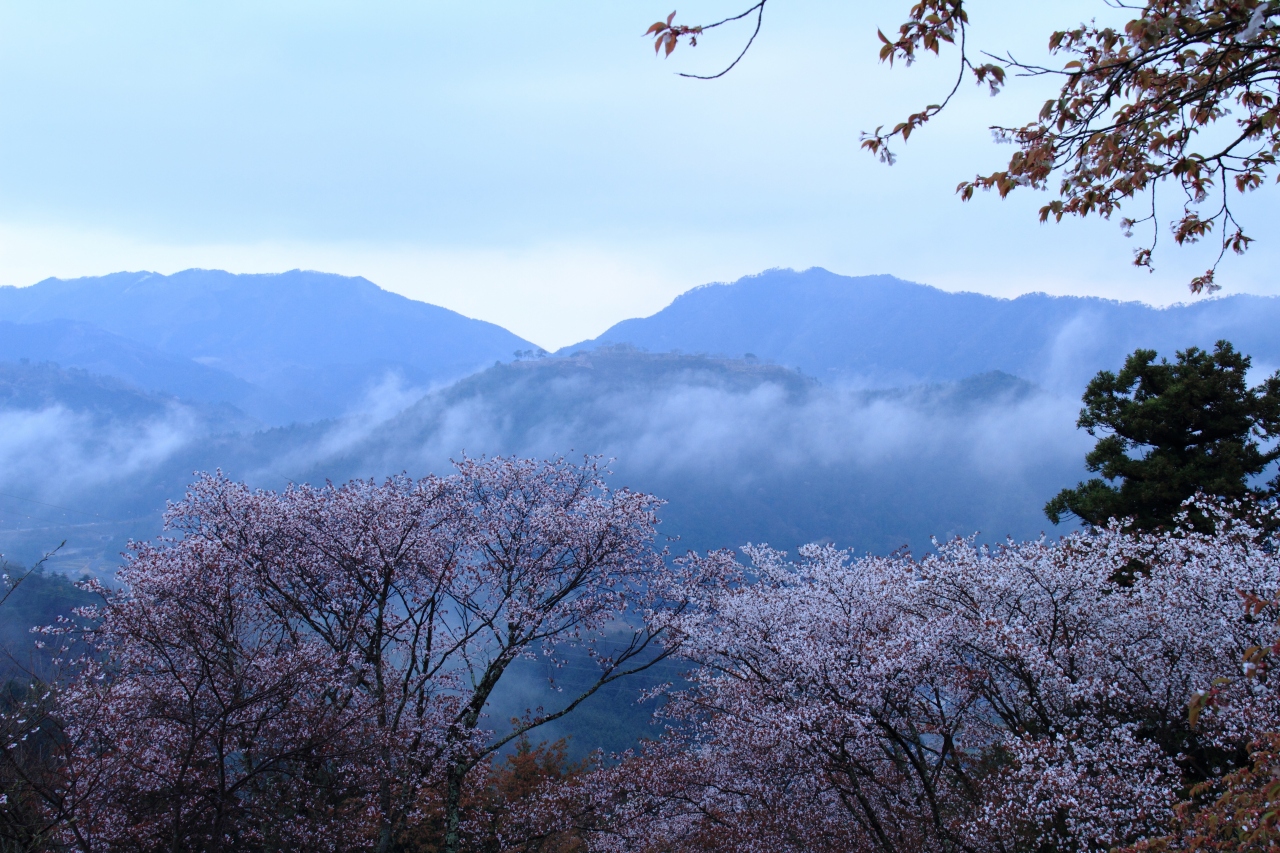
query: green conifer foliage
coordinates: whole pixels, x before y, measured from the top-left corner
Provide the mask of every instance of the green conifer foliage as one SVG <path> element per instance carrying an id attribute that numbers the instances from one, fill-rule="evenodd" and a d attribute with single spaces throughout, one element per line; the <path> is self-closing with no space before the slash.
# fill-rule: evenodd
<path id="1" fill-rule="evenodd" d="M 1272 447 L 1270 440 L 1280 435 L 1280 371 L 1251 389 L 1246 378 L 1251 358 L 1235 351 L 1228 341 L 1218 341 L 1212 353 L 1193 347 L 1178 353 L 1174 363 L 1159 359 L 1153 350 L 1137 350 L 1127 358 L 1121 372 L 1101 371 L 1087 386 L 1078 425 L 1100 439 L 1086 457 L 1086 468 L 1102 475 L 1062 491 L 1045 506 L 1046 516 L 1056 524 L 1068 514 L 1094 525 L 1104 525 L 1112 518 L 1131 518 L 1133 527 L 1147 530 L 1169 525 L 1183 501 L 1198 491 L 1230 499 L 1272 497 L 1280 487 L 1280 476 L 1261 488 L 1249 482 L 1280 456 L 1280 446 Z"/>

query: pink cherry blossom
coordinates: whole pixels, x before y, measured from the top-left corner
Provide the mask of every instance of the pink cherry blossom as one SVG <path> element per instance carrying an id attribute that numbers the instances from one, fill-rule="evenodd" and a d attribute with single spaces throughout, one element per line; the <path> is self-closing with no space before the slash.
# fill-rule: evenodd
<path id="1" fill-rule="evenodd" d="M 500 459 L 462 461 L 452 476 L 256 491 L 217 475 L 201 477 L 166 516 L 171 538 L 134 546 L 115 589 L 97 587 L 103 598 L 78 674 L 57 698 L 65 747 L 63 780 L 45 795 L 51 811 L 62 818 L 62 841 L 83 850 L 390 850 L 409 826 L 438 817 L 445 851 L 460 846 L 459 805 L 470 775 L 507 742 L 571 711 L 596 690 L 660 660 L 673 649 L 655 641 L 664 630 L 661 615 L 683 604 L 669 595 L 685 585 L 654 547 L 657 499 L 606 485 L 596 460 L 579 464 Z M 549 711 L 532 712 L 508 730 L 486 730 L 484 708 L 510 665 L 521 657 L 555 658 L 569 644 L 585 648 L 599 669 L 592 684 Z"/>
<path id="2" fill-rule="evenodd" d="M 1244 759 L 1251 735 L 1280 727 L 1275 690 L 1255 679 L 1236 679 L 1232 701 L 1207 710 L 1193 730 L 1188 721 L 1188 700 L 1224 674 L 1237 673 L 1248 649 L 1280 640 L 1274 618 L 1250 618 L 1241 595 L 1252 591 L 1274 601 L 1280 567 L 1273 541 L 1256 524 L 1231 517 L 1242 509 L 1202 501 L 1193 509 L 1213 520 L 1214 534 L 1183 529 L 1153 535 L 1127 535 L 1117 527 L 989 549 L 956 539 L 919 561 L 903 556 L 859 558 L 831 547 L 805 546 L 796 564 L 769 547 L 747 547 L 741 582 L 703 588 L 695 605 L 667 619 L 671 638 L 694 664 L 688 687 L 673 693 L 665 712 L 672 726 L 667 740 L 584 783 L 607 819 L 594 842 L 600 850 L 923 851 L 1103 850 L 1162 832 L 1190 783 L 1222 773 Z M 732 575 L 727 553 L 692 560 L 715 565 L 720 578 Z"/>

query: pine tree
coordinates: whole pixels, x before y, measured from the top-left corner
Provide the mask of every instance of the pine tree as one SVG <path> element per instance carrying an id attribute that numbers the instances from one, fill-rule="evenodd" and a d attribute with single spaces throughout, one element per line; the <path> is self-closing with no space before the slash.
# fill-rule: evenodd
<path id="1" fill-rule="evenodd" d="M 1225 341 L 1218 341 L 1212 353 L 1193 347 L 1177 353 L 1176 363 L 1159 360 L 1155 351 L 1138 349 L 1127 358 L 1119 374 L 1102 370 L 1087 386 L 1078 425 L 1094 436 L 1105 433 L 1085 458 L 1087 468 L 1102 475 L 1062 491 L 1045 506 L 1046 516 L 1056 524 L 1068 514 L 1094 525 L 1105 525 L 1110 518 L 1130 518 L 1135 529 L 1152 529 L 1170 524 L 1184 500 L 1199 491 L 1228 499 L 1274 497 L 1280 484 L 1280 476 L 1262 488 L 1253 480 L 1280 456 L 1280 446 L 1269 448 L 1262 443 L 1280 434 L 1280 371 L 1252 389 L 1245 378 L 1252 361 Z"/>

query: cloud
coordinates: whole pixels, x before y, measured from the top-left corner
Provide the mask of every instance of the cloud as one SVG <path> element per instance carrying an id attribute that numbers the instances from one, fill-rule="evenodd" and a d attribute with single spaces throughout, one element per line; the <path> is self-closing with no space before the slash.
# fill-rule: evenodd
<path id="1" fill-rule="evenodd" d="M 682 383 L 636 392 L 619 391 L 593 395 L 591 389 L 568 382 L 544 390 L 552 409 L 545 417 L 530 417 L 508 398 L 471 397 L 436 409 L 413 445 L 393 446 L 389 453 L 411 455 L 415 463 L 434 466 L 462 451 L 547 456 L 574 450 L 615 457 L 629 469 L 668 474 L 690 473 L 728 477 L 762 477 L 805 466 L 841 466 L 870 469 L 940 457 L 965 460 L 988 477 L 1007 476 L 1048 456 L 1081 455 L 1088 442 L 1073 427 L 1079 403 L 1071 398 L 1042 391 L 956 403 L 927 390 L 888 395 L 841 388 L 815 388 L 802 399 L 795 399 L 794 390 L 767 382 L 744 391 Z"/>
<path id="2" fill-rule="evenodd" d="M 979 383 L 879 392 L 765 381 L 746 387 L 728 387 L 698 375 L 631 383 L 588 375 L 539 376 L 535 367 L 524 378 L 474 383 L 468 393 L 433 394 L 333 457 L 315 453 L 326 441 L 296 450 L 297 460 L 312 452 L 308 469 L 313 479 L 445 473 L 460 455 L 510 454 L 539 458 L 598 454 L 612 460 L 613 484 L 648 491 L 668 500 L 665 531 L 681 535 L 692 548 L 732 546 L 768 538 L 784 548 L 826 537 L 847 545 L 883 552 L 907 543 L 926 548 L 931 535 L 1035 536 L 1047 526 L 1040 507 L 1059 490 L 1080 480 L 1090 437 L 1075 428 L 1078 400 L 1007 380 L 992 387 Z"/>
<path id="3" fill-rule="evenodd" d="M 177 405 L 169 407 L 162 416 L 134 422 L 107 421 L 57 405 L 45 408 L 0 410 L 0 484 L 6 491 L 23 493 L 50 500 L 60 500 L 131 478 L 142 476 L 190 444 L 200 431 L 191 411 Z"/>
<path id="4" fill-rule="evenodd" d="M 587 372 L 574 375 L 534 366 L 482 374 L 457 387 L 430 391 L 389 373 L 348 416 L 334 421 L 209 440 L 210 426 L 179 405 L 143 419 L 103 419 L 57 407 L 0 411 L 0 491 L 122 519 L 154 518 L 166 499 L 177 499 L 194 468 L 221 469 L 256 486 L 279 488 L 288 483 L 448 472 L 461 455 L 511 454 L 540 458 L 597 454 L 613 460 L 613 484 L 649 491 L 669 501 L 664 529 L 701 548 L 770 539 L 784 548 L 821 537 L 876 551 L 977 530 L 1033 536 L 1045 525 L 1039 509 L 1058 490 L 1079 480 L 1090 438 L 1073 427 L 1079 403 L 1074 398 L 1031 388 L 1014 380 L 879 392 L 808 384 L 798 377 L 735 384 L 697 370 L 624 381 Z M 127 535 L 153 536 L 150 522 Z M 123 543 L 114 541 L 98 547 L 114 553 Z"/>

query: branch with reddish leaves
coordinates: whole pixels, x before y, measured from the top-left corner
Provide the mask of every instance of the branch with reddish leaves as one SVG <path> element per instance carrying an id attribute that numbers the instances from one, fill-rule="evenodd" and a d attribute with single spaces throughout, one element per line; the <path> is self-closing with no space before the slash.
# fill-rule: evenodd
<path id="1" fill-rule="evenodd" d="M 998 140 L 1016 146 L 1006 168 L 959 183 L 956 191 L 967 201 L 980 189 L 1004 196 L 1022 186 L 1056 195 L 1038 211 L 1041 221 L 1096 215 L 1107 219 L 1129 205 L 1140 204 L 1143 215 L 1120 218 L 1126 237 L 1137 224 L 1150 224 L 1150 239 L 1134 252 L 1134 265 L 1150 268 L 1161 228 L 1156 201 L 1157 188 L 1169 183 L 1181 194 L 1181 211 L 1168 225 L 1175 243 L 1186 246 L 1220 233 L 1218 253 L 1208 269 L 1189 283 L 1193 293 L 1217 291 L 1216 270 L 1227 253 L 1244 254 L 1252 240 L 1232 211 L 1231 195 L 1249 192 L 1276 178 L 1280 142 L 1280 3 L 1275 0 L 1147 0 L 1139 5 L 1117 4 L 1136 13 L 1121 29 L 1090 24 L 1050 34 L 1049 53 L 1065 61 L 1051 67 L 1025 63 L 1008 54 L 988 62 L 973 62 L 965 48 L 969 18 L 963 0 L 918 0 L 893 38 L 879 31 L 881 62 L 912 64 L 921 53 L 939 54 L 944 44 L 959 47 L 957 80 L 945 97 L 891 126 L 863 135 L 861 146 L 889 165 L 897 159 L 890 143 L 905 140 L 949 105 L 966 76 L 998 94 L 1011 70 L 1019 76 L 1049 76 L 1061 81 L 1057 96 L 1047 101 L 1035 119 L 1019 127 L 992 127 Z M 708 27 L 671 29 L 669 20 L 665 30 L 652 30 L 671 52 L 682 35 L 693 37 Z M 763 2 L 737 17 L 762 11 Z"/>
<path id="2" fill-rule="evenodd" d="M 767 0 L 761 0 L 740 14 L 706 25 L 689 26 L 673 24 L 676 13 L 674 10 L 664 21 L 655 22 L 645 34 L 655 36 L 655 54 L 665 48 L 665 56 L 669 56 L 675 49 L 680 39 L 687 37 L 689 46 L 694 48 L 697 44 L 697 37 L 708 30 L 755 15 L 755 27 L 750 37 L 738 55 L 729 65 L 719 72 L 711 75 L 701 75 L 680 73 L 679 76 L 695 79 L 710 80 L 724 76 L 738 64 L 750 49 L 762 26 L 763 13 Z"/>

